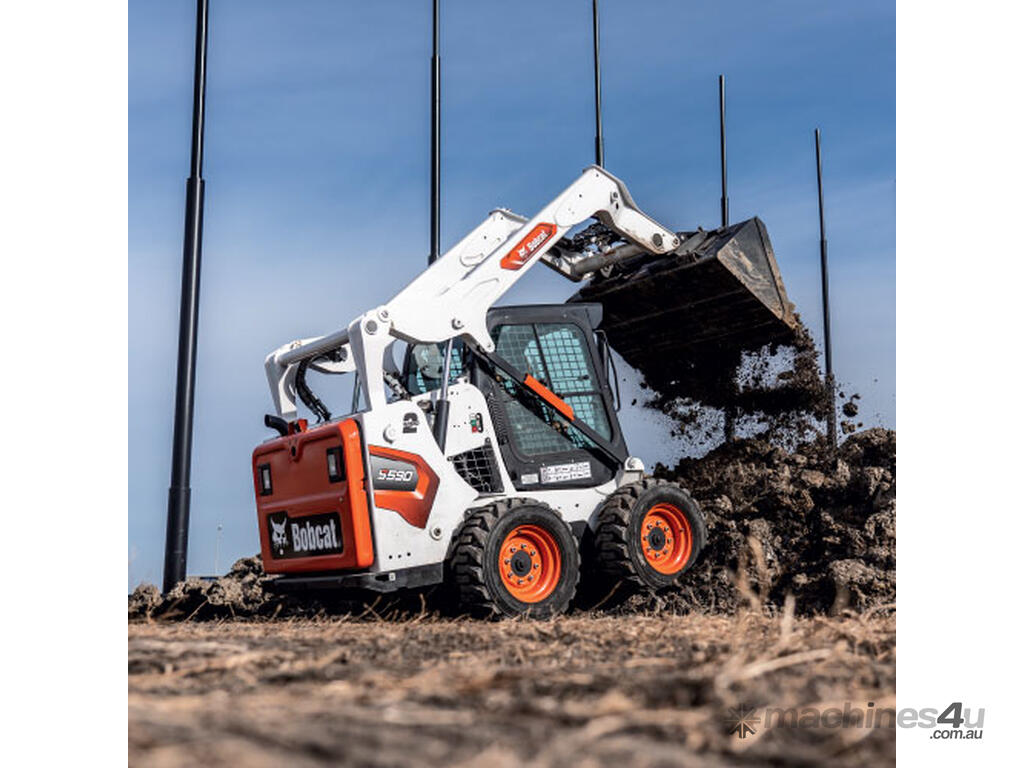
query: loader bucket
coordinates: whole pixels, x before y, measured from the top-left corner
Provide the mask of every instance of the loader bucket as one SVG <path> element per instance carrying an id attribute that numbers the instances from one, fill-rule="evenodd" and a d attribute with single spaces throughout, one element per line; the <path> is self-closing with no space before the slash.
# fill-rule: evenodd
<path id="1" fill-rule="evenodd" d="M 730 380 L 744 350 L 754 350 L 771 343 L 786 344 L 794 341 L 798 322 L 784 288 L 765 225 L 758 218 L 754 218 L 710 232 L 681 233 L 682 243 L 674 252 L 661 256 L 646 254 L 615 266 L 618 272 L 606 277 L 597 275 L 568 301 L 600 302 L 604 308 L 603 327 L 611 346 L 657 390 L 665 394 L 690 396 L 709 404 L 726 397 L 722 388 Z"/>

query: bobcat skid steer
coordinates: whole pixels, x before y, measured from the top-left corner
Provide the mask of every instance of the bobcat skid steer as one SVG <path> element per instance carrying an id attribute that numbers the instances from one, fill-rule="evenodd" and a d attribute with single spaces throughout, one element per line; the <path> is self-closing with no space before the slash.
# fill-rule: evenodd
<path id="1" fill-rule="evenodd" d="M 277 415 L 264 420 L 280 434 L 256 447 L 252 461 L 263 562 L 276 590 L 369 590 L 385 592 L 447 582 L 461 609 L 474 614 L 547 617 L 567 609 L 583 572 L 591 587 L 657 590 L 673 587 L 698 558 L 707 535 L 699 507 L 683 487 L 644 476 L 644 463 L 628 454 L 617 418 L 610 348 L 601 327 L 602 305 L 580 300 L 565 305 L 493 306 L 534 264 L 543 263 L 573 280 L 639 255 L 670 260 L 684 240 L 639 211 L 621 180 L 593 165 L 530 220 L 498 209 L 386 304 L 369 310 L 335 333 L 288 343 L 266 357 L 266 370 Z M 354 375 L 353 412 L 335 419 L 306 383 L 307 371 Z M 559 242 L 569 230 L 593 216 L 623 243 L 598 253 Z M 648 331 L 660 354 L 673 329 L 651 318 Z M 297 397 L 320 419 L 314 426 L 297 415 Z"/>

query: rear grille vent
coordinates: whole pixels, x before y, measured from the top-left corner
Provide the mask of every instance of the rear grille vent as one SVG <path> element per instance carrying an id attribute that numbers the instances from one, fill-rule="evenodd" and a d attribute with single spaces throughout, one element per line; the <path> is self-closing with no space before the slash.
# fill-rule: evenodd
<path id="1" fill-rule="evenodd" d="M 456 471 L 468 484 L 480 493 L 500 493 L 504 489 L 495 462 L 493 450 L 489 440 L 484 446 L 452 456 L 451 460 Z"/>

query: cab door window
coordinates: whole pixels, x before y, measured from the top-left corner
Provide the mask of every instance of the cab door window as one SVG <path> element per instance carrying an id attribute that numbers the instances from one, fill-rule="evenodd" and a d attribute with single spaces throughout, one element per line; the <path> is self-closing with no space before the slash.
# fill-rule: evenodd
<path id="1" fill-rule="evenodd" d="M 494 329 L 497 353 L 523 372 L 532 376 L 551 390 L 573 408 L 575 415 L 605 439 L 612 439 L 612 430 L 584 332 L 574 323 L 507 324 Z M 514 397 L 514 384 L 505 381 L 507 414 L 512 438 L 518 451 L 527 457 L 593 447 L 590 440 L 567 425 L 560 415 L 544 403 L 530 402 L 528 406 Z"/>

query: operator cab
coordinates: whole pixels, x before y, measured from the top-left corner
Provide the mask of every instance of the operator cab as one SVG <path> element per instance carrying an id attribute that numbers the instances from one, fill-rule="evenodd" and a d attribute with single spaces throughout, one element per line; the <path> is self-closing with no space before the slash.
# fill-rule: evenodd
<path id="1" fill-rule="evenodd" d="M 574 411 L 575 418 L 624 455 L 625 442 L 617 418 L 617 387 L 610 351 L 601 331 L 594 330 L 601 322 L 602 308 L 597 303 L 493 307 L 487 314 L 488 329 L 496 343 L 495 353 L 551 391 Z M 593 487 L 613 479 L 618 466 L 585 435 L 572 426 L 552 405 L 527 395 L 506 376 L 472 353 L 460 339 L 453 344 L 449 383 L 465 377 L 484 394 L 503 459 L 517 491 Z M 413 397 L 440 388 L 444 358 L 444 344 L 419 344 L 408 347 L 403 368 L 403 383 Z"/>

